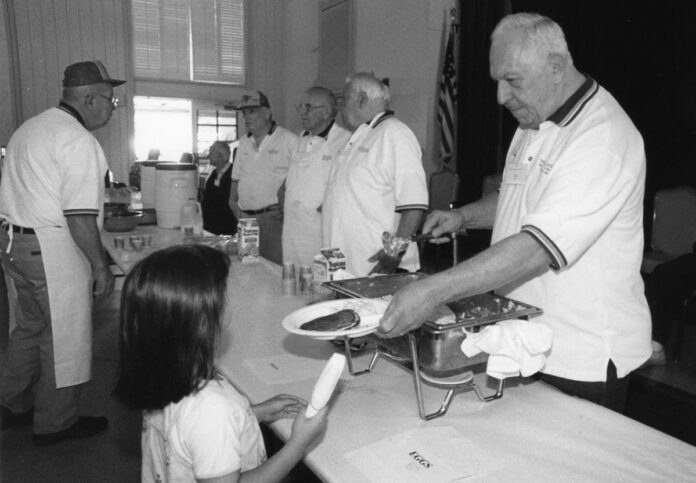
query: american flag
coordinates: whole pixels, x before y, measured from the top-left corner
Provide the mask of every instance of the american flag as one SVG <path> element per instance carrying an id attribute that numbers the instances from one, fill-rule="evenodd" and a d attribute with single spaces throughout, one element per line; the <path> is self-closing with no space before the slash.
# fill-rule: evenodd
<path id="1" fill-rule="evenodd" d="M 442 162 L 448 164 L 451 160 L 454 153 L 455 141 L 455 106 L 457 93 L 456 82 L 456 74 L 454 52 L 454 29 L 453 25 L 450 29 L 447 42 L 442 74 L 441 76 L 437 118 L 441 128 L 440 145 L 439 155 Z"/>

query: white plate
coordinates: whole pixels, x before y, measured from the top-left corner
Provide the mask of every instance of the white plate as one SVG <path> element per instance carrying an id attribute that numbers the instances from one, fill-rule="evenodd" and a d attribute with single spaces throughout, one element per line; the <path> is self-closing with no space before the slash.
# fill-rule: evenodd
<path id="1" fill-rule="evenodd" d="M 357 299 L 340 299 L 323 302 L 301 308 L 291 313 L 283 319 L 282 326 L 289 332 L 322 340 L 327 340 L 344 337 L 357 337 L 366 335 L 375 332 L 388 305 L 387 301 L 377 299 L 359 298 Z M 300 330 L 301 325 L 316 318 L 332 314 L 345 309 L 351 309 L 357 312 L 360 317 L 360 324 L 348 330 L 324 331 Z"/>

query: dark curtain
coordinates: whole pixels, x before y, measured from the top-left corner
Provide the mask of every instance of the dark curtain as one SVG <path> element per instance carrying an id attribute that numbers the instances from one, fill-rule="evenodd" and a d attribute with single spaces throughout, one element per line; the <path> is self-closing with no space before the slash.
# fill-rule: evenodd
<path id="1" fill-rule="evenodd" d="M 475 200 L 481 196 L 484 177 L 501 171 L 506 151 L 514 129 L 511 116 L 503 111 L 496 101 L 496 87 L 489 75 L 489 59 L 490 35 L 497 22 L 504 16 L 506 8 L 506 0 L 460 0 L 458 6 L 460 26 L 459 32 L 458 93 L 457 115 L 458 123 L 457 150 L 457 171 L 461 179 L 459 198 L 461 205 Z"/>
<path id="2" fill-rule="evenodd" d="M 696 129 L 696 93 L 694 89 L 695 64 L 693 60 L 693 48 L 696 44 L 696 5 L 690 1 L 620 0 L 594 0 L 557 2 L 552 0 L 513 0 L 513 11 L 536 11 L 555 19 L 564 29 L 571 53 L 579 70 L 592 76 L 617 99 L 643 136 L 647 159 L 647 171 L 644 221 L 647 241 L 651 228 L 654 195 L 657 190 L 682 185 L 696 186 L 696 163 L 692 154 Z"/>
<path id="3" fill-rule="evenodd" d="M 533 11 L 549 16 L 564 28 L 571 54 L 578 69 L 594 78 L 617 99 L 643 136 L 647 158 L 647 172 L 645 206 L 645 228 L 648 241 L 651 224 L 653 196 L 657 190 L 685 184 L 696 187 L 696 156 L 692 153 L 696 134 L 696 90 L 694 86 L 696 64 L 693 60 L 693 50 L 696 45 L 696 2 L 686 1 L 624 0 L 510 0 L 512 12 Z M 460 97 L 458 107 L 458 172 L 462 179 L 461 201 L 476 200 L 484 176 L 499 171 L 514 125 L 511 114 L 496 107 L 494 85 L 489 76 L 488 54 L 490 33 L 504 13 L 504 0 L 460 0 L 460 50 L 458 76 Z"/>

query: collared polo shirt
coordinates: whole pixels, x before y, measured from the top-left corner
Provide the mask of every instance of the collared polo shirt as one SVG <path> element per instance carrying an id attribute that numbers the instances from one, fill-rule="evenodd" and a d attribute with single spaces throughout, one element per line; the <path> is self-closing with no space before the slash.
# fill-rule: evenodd
<path id="1" fill-rule="evenodd" d="M 238 188 L 239 206 L 242 210 L 257 210 L 278 203 L 277 192 L 287 176 L 291 155 L 297 148 L 298 136 L 285 128 L 274 124 L 270 132 L 262 140 L 258 146 L 252 135 L 247 135 L 240 140 L 232 170 L 232 180 L 239 182 Z"/>
<path id="2" fill-rule="evenodd" d="M 108 166 L 102 149 L 98 141 L 82 124 L 80 119 L 68 110 L 54 106 L 23 123 L 13 135 L 8 145 L 0 193 L 0 215 L 15 225 L 32 228 L 53 227 L 67 227 L 66 215 L 99 215 L 102 208 L 104 187 L 104 175 Z"/>
<path id="3" fill-rule="evenodd" d="M 339 151 L 343 148 L 350 136 L 350 132 L 334 123 L 324 136 L 307 134 L 300 137 L 297 151 L 293 155 L 286 183 L 286 189 L 285 200 L 286 204 L 296 204 L 304 208 L 315 210 L 322 204 L 324 193 L 331 169 Z"/>
<path id="4" fill-rule="evenodd" d="M 420 145 L 410 128 L 394 117 L 391 112 L 383 112 L 374 117 L 371 121 L 358 127 L 340 153 L 334 165 L 324 199 L 322 224 L 324 241 L 328 246 L 341 248 L 346 256 L 347 270 L 356 276 L 365 276 L 375 263 L 366 261 L 382 248 L 382 235 L 384 231 L 395 232 L 399 224 L 401 211 L 413 209 L 427 210 L 428 196 L 424 170 L 422 165 Z M 412 272 L 420 267 L 417 248 L 412 242 L 403 258 L 400 266 Z"/>
<path id="5" fill-rule="evenodd" d="M 552 260 L 552 270 L 521 284 L 504 287 L 500 292 L 543 309 L 545 313 L 538 320 L 550 326 L 554 333 L 553 347 L 542 372 L 579 381 L 604 381 L 609 358 L 614 361 L 619 378 L 641 365 L 650 355 L 651 323 L 640 272 L 643 244 L 642 214 L 645 177 L 645 156 L 642 138 L 630 119 L 611 95 L 590 78 L 549 120 L 542 123 L 537 131 L 517 129 L 508 152 L 499 197 L 492 239 L 493 243 L 522 231 L 530 235 L 545 248 Z"/>

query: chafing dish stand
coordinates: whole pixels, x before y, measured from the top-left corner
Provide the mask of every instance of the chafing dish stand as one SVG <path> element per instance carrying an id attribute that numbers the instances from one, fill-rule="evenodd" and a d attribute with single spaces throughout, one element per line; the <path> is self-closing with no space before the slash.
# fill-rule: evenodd
<path id="1" fill-rule="evenodd" d="M 413 377 L 420 418 L 427 421 L 444 415 L 447 411 L 456 392 L 473 389 L 481 401 L 488 402 L 502 397 L 504 390 L 504 379 L 499 380 L 497 392 L 486 397 L 473 380 L 473 371 L 468 371 L 457 375 L 457 382 L 453 384 L 450 380 L 439 382 L 434 378 L 427 378 L 423 376 L 419 362 L 417 340 L 412 331 L 401 337 L 407 337 L 411 354 L 411 361 L 378 348 L 374 353 L 366 369 L 356 370 L 353 364 L 350 337 L 343 337 L 344 349 L 350 374 L 354 376 L 359 376 L 372 372 L 378 360 L 384 358 L 398 366 L 412 373 Z M 428 414 L 425 409 L 422 386 L 424 382 L 447 391 L 439 409 Z"/>

